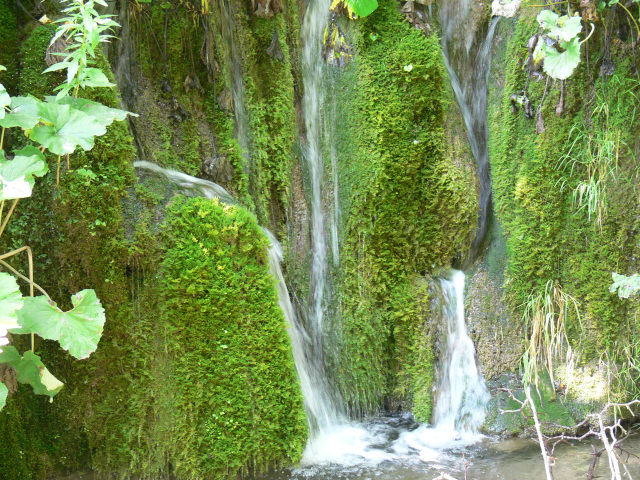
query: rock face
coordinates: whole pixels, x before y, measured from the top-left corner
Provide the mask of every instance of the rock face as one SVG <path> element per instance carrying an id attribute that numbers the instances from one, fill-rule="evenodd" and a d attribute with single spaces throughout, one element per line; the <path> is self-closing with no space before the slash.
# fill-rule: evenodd
<path id="1" fill-rule="evenodd" d="M 512 321 L 503 300 L 503 294 L 501 286 L 489 276 L 487 266 L 481 266 L 470 279 L 466 298 L 467 324 L 470 336 L 473 340 L 475 345 L 479 369 L 487 380 L 495 378 L 506 372 L 517 371 L 518 365 L 523 352 L 522 335 L 522 330 L 519 326 L 519 322 Z"/>
<path id="2" fill-rule="evenodd" d="M 225 155 L 213 155 L 215 156 L 205 158 L 203 162 L 202 171 L 216 183 L 223 184 L 227 184 L 234 178 L 234 169 Z"/>
<path id="3" fill-rule="evenodd" d="M 494 0 L 491 5 L 492 9 L 492 16 L 500 16 L 509 18 L 514 17 L 517 13 L 519 9 L 521 4 L 521 0 Z"/>

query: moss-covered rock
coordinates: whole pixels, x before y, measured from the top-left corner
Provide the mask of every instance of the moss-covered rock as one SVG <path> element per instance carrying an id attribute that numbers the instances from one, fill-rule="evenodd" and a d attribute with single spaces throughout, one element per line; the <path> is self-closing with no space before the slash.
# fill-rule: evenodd
<path id="1" fill-rule="evenodd" d="M 496 36 L 505 40 L 494 58 L 489 115 L 492 176 L 496 213 L 506 238 L 506 260 L 504 288 L 508 307 L 516 320 L 522 316 L 527 299 L 543 292 L 547 282 L 552 281 L 576 301 L 579 316 L 572 309 L 566 319 L 566 331 L 580 367 L 596 359 L 608 358 L 610 364 L 623 364 L 624 368 L 611 367 L 612 371 L 629 372 L 628 366 L 637 362 L 636 304 L 622 301 L 608 291 L 612 272 L 632 273 L 638 270 L 637 220 L 640 208 L 632 186 L 638 183 L 637 160 L 640 150 L 637 133 L 639 120 L 635 112 L 640 86 L 634 73 L 638 55 L 624 38 L 615 38 L 612 30 L 598 22 L 588 44 L 588 51 L 574 74 L 564 82 L 536 81 L 523 66 L 527 59 L 527 41 L 538 29 L 536 18 L 540 8 L 524 6 L 517 22 L 508 20 Z M 632 375 L 612 383 L 612 393 L 622 398 L 637 393 L 636 378 Z M 527 118 L 519 107 L 512 107 L 511 97 L 513 93 L 526 96 L 533 104 L 536 119 Z M 627 21 L 622 13 L 612 9 L 604 12 L 601 21 L 615 26 Z M 582 393 L 575 391 L 576 398 L 582 398 Z M 611 64 L 615 68 L 599 68 Z"/>
<path id="2" fill-rule="evenodd" d="M 335 134 L 342 228 L 339 272 L 334 272 L 341 301 L 335 313 L 335 326 L 339 356 L 331 359 L 333 375 L 343 397 L 354 415 L 411 404 L 421 420 L 429 419 L 434 355 L 429 323 L 426 319 L 424 292 L 417 278 L 441 266 L 448 266 L 459 251 L 468 248 L 477 215 L 477 185 L 468 149 L 461 141 L 446 147 L 446 139 L 460 139 L 460 128 L 444 129 L 445 124 L 461 126 L 461 119 L 447 113 L 455 108 L 437 36 L 428 37 L 405 21 L 393 2 L 382 2 L 374 13 L 347 31 L 357 48 L 354 57 L 343 72 L 334 74 L 335 87 L 330 91 L 337 108 Z"/>
<path id="3" fill-rule="evenodd" d="M 273 278 L 269 274 L 266 250 L 267 242 L 254 217 L 243 208 L 200 198 L 176 197 L 166 213 L 162 261 L 153 277 L 144 280 L 146 286 L 132 307 L 122 311 L 117 335 L 111 334 L 109 348 L 100 355 L 98 369 L 116 369 L 110 377 L 96 377 L 95 415 L 90 419 L 95 467 L 104 472 L 117 471 L 124 476 L 158 477 L 169 473 L 180 478 L 218 478 L 290 464 L 299 460 L 306 440 L 307 425 L 285 320 L 279 306 Z"/>

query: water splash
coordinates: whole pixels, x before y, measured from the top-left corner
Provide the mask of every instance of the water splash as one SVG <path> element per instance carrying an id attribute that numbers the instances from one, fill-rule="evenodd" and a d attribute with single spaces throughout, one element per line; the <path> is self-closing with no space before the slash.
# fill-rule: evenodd
<path id="1" fill-rule="evenodd" d="M 446 341 L 442 346 L 439 380 L 438 378 L 436 405 L 433 417 L 433 425 L 417 425 L 410 416 L 375 419 L 370 422 L 334 424 L 325 429 L 307 447 L 302 465 L 340 465 L 344 467 L 361 466 L 371 467 L 386 462 L 410 462 L 437 463 L 443 461 L 451 450 L 460 449 L 476 443 L 485 437 L 477 432 L 485 417 L 485 406 L 489 399 L 489 393 L 475 363 L 475 348 L 466 331 L 464 305 L 464 292 L 465 276 L 462 271 L 452 270 L 447 277 L 436 280 L 441 287 L 443 300 L 443 315 L 446 325 Z"/>
<path id="2" fill-rule="evenodd" d="M 476 432 L 485 419 L 485 406 L 489 399 L 489 394 L 483 379 L 478 371 L 475 360 L 475 347 L 467 332 L 465 321 L 464 298 L 465 274 L 459 270 L 452 270 L 450 278 L 441 278 L 440 282 L 445 300 L 445 316 L 447 323 L 447 342 L 441 359 L 439 393 L 433 418 L 436 429 L 442 430 Z"/>

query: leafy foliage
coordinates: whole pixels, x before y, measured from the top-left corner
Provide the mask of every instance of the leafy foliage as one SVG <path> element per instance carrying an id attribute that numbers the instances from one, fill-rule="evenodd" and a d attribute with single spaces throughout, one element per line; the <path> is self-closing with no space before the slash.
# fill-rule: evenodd
<path id="1" fill-rule="evenodd" d="M 104 309 L 93 290 L 83 290 L 72 297 L 73 309 L 67 312 L 63 312 L 47 298 L 43 296 L 25 298 L 24 306 L 18 313 L 18 322 L 21 328 L 11 332 L 20 334 L 35 333 L 46 339 L 58 341 L 63 348 L 79 359 L 87 358 L 97 347 L 98 342 L 101 336 L 105 320 Z"/>
<path id="2" fill-rule="evenodd" d="M 18 382 L 31 385 L 35 394 L 52 397 L 58 393 L 64 385 L 57 379 L 46 369 L 39 356 L 30 351 L 25 352 L 23 356 L 19 354 L 16 348 L 12 346 L 3 347 L 2 353 L 0 353 L 0 363 L 5 363 L 15 368 L 17 372 L 17 378 Z"/>
<path id="3" fill-rule="evenodd" d="M 0 139 L 0 198 L 3 212 L 5 199 L 15 201 L 3 221 L 2 231 L 14 211 L 17 199 L 31 196 L 35 176 L 44 176 L 48 170 L 43 152 L 47 149 L 58 156 L 58 182 L 61 155 L 74 153 L 78 147 L 86 151 L 94 148 L 94 137 L 106 134 L 106 127 L 116 120 L 124 120 L 127 113 L 98 103 L 69 97 L 67 93 L 75 86 L 75 97 L 80 87 L 112 86 L 100 70 L 88 67 L 88 57 L 95 57 L 99 44 L 110 37 L 104 32 L 117 24 L 106 17 L 100 17 L 94 9 L 94 0 L 70 0 L 71 5 L 64 11 L 72 16 L 59 20 L 63 25 L 58 31 L 56 39 L 66 35 L 77 42 L 68 47 L 67 60 L 46 71 L 67 69 L 67 83 L 56 97 L 49 97 L 44 101 L 31 96 L 10 98 L 4 86 L 0 84 L 0 125 L 2 132 Z M 22 247 L 2 256 L 6 259 L 26 249 L 29 256 L 29 278 L 23 277 L 30 285 L 31 297 L 22 300 L 22 308 L 13 311 L 4 321 L 7 325 L 17 310 L 19 330 L 13 329 L 13 333 L 32 333 L 31 350 L 20 356 L 14 347 L 5 348 L 0 363 L 8 363 L 16 368 L 19 382 L 32 384 L 35 394 L 55 395 L 63 385 L 51 375 L 34 352 L 34 332 L 46 338 L 56 340 L 73 355 L 79 358 L 85 358 L 96 349 L 105 320 L 103 309 L 93 290 L 84 290 L 72 298 L 74 308 L 69 312 L 62 312 L 46 297 L 33 298 L 34 281 L 31 251 L 29 247 Z M 39 143 L 41 148 L 29 146 L 14 152 L 13 159 L 8 162 L 3 149 L 6 128 L 20 127 L 28 138 Z M 8 313 L 12 307 L 7 298 L 16 300 L 14 285 L 3 276 L 2 281 L 7 289 L 5 304 Z M 0 332 L 3 341 L 6 333 L 4 328 Z M 103 0 L 95 0 L 99 4 L 106 6 Z"/>
<path id="4" fill-rule="evenodd" d="M 14 160 L 8 161 L 0 149 L 0 200 L 5 200 L 30 197 L 34 183 L 34 176 L 41 177 L 48 171 L 48 167 L 44 161 L 44 156 L 36 147 L 27 147 L 15 152 Z"/>
<path id="5" fill-rule="evenodd" d="M 18 327 L 16 311 L 22 308 L 24 301 L 16 281 L 14 277 L 4 272 L 0 272 L 0 346 L 9 343 L 5 337 L 8 330 Z M 3 350 L 0 347 L 0 352 Z"/>
<path id="6" fill-rule="evenodd" d="M 71 44 L 66 47 L 66 51 L 58 54 L 65 57 L 64 61 L 57 63 L 46 69 L 45 73 L 67 69 L 67 82 L 55 89 L 59 89 L 58 98 L 65 97 L 72 89 L 76 98 L 79 88 L 94 87 L 113 87 L 103 72 L 97 68 L 89 67 L 95 57 L 100 44 L 109 40 L 112 36 L 108 32 L 119 25 L 111 19 L 110 15 L 99 15 L 95 8 L 96 4 L 107 7 L 107 3 L 103 0 L 65 0 L 70 6 L 62 10 L 66 16 L 57 21 L 60 25 L 51 43 L 61 38 L 67 39 Z"/>
<path id="7" fill-rule="evenodd" d="M 629 276 L 622 275 L 612 272 L 613 282 L 609 288 L 610 293 L 616 293 L 617 291 L 619 297 L 626 299 L 640 291 L 640 275 L 636 274 Z"/>
<path id="8" fill-rule="evenodd" d="M 369 15 L 378 8 L 378 4 L 377 0 L 333 0 L 332 4 L 329 9 L 332 11 L 338 11 L 343 8 L 347 11 L 349 18 L 354 19 L 361 17 L 365 17 Z"/>
<path id="9" fill-rule="evenodd" d="M 546 30 L 542 40 L 538 42 L 534 55 L 537 61 L 544 59 L 544 71 L 550 76 L 557 79 L 567 79 L 573 72 L 580 61 L 580 48 L 581 42 L 577 36 L 582 30 L 581 17 L 560 16 L 551 10 L 542 10 L 537 18 L 539 24 Z"/>

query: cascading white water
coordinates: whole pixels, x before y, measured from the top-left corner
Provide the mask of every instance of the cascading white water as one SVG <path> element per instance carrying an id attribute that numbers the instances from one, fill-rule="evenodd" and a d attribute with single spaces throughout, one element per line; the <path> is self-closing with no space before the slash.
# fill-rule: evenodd
<path id="1" fill-rule="evenodd" d="M 132 165 L 136 168 L 151 172 L 157 175 L 162 175 L 174 185 L 186 191 L 196 191 L 202 196 L 209 199 L 218 198 L 223 202 L 229 204 L 237 204 L 236 200 L 221 186 L 213 182 L 191 176 L 178 171 L 165 169 L 156 164 L 146 161 L 137 161 Z"/>
<path id="2" fill-rule="evenodd" d="M 323 83 L 325 66 L 322 55 L 322 44 L 324 32 L 328 22 L 328 8 L 330 3 L 326 0 L 312 0 L 307 7 L 302 28 L 303 47 L 302 60 L 304 89 L 303 106 L 307 142 L 304 154 L 310 178 L 311 202 L 312 258 L 310 276 L 311 303 L 306 324 L 309 341 L 306 352 L 308 375 L 313 379 L 312 392 L 313 405 L 308 401 L 311 432 L 310 448 L 315 439 L 333 426 L 345 423 L 346 419 L 337 403 L 332 397 L 324 370 L 324 344 L 323 323 L 325 294 L 328 266 L 328 256 L 323 207 L 323 186 L 324 169 L 322 151 L 322 139 L 325 132 L 323 118 L 324 88 Z"/>
<path id="3" fill-rule="evenodd" d="M 447 342 L 441 359 L 440 372 L 440 382 L 433 420 L 436 429 L 459 429 L 469 431 L 476 431 L 485 419 L 484 407 L 489 398 L 489 394 L 483 379 L 479 373 L 475 361 L 475 350 L 473 342 L 467 332 L 465 320 L 464 297 L 465 275 L 462 271 L 453 270 L 450 279 L 442 278 L 440 282 L 445 300 L 445 317 L 447 321 Z"/>
<path id="4" fill-rule="evenodd" d="M 326 396 L 326 388 L 318 388 L 319 384 L 325 380 L 318 378 L 313 359 L 305 353 L 309 351 L 312 340 L 301 324 L 291 303 L 287 286 L 280 265 L 284 258 L 281 245 L 270 231 L 262 229 L 271 241 L 269 252 L 270 269 L 271 273 L 277 281 L 277 286 L 279 297 L 279 302 L 289 326 L 289 331 L 294 359 L 301 385 L 307 413 L 323 428 L 336 422 L 336 418 L 326 406 L 332 403 Z"/>
<path id="5" fill-rule="evenodd" d="M 234 28 L 230 2 L 224 0 L 220 0 L 220 9 L 222 14 L 221 29 L 223 36 L 223 50 L 226 57 L 227 64 L 232 66 L 228 80 L 231 84 L 233 106 L 233 110 L 235 121 L 235 136 L 240 148 L 240 151 L 245 161 L 243 165 L 244 173 L 250 175 L 252 167 L 252 162 L 249 149 L 248 126 L 248 119 L 245 106 L 244 84 L 242 76 L 242 65 L 241 56 L 234 39 Z"/>

